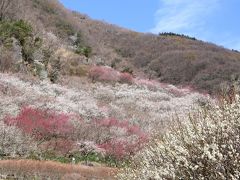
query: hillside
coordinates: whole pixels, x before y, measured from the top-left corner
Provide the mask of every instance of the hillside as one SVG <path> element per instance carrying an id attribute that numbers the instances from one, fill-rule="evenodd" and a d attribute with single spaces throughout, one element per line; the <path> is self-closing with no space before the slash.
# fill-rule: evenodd
<path id="1" fill-rule="evenodd" d="M 111 169 L 102 167 L 101 169 L 87 168 L 86 165 L 95 166 L 93 162 L 97 162 L 97 166 L 121 167 L 128 162 L 129 158 L 143 147 L 150 137 L 157 132 L 163 134 L 171 121 L 169 118 L 177 113 L 180 118 L 184 117 L 186 112 L 191 111 L 193 107 L 203 105 L 209 101 L 209 97 L 187 89 L 179 89 L 171 85 L 154 82 L 138 79 L 134 79 L 134 84 L 123 84 L 117 83 L 114 85 L 106 83 L 93 83 L 88 79 L 79 79 L 79 77 L 62 79 L 57 85 L 45 80 L 40 82 L 37 78 L 30 77 L 22 74 L 0 74 L 0 124 L 1 128 L 0 133 L 0 159 L 26 159 L 59 161 L 60 162 L 69 163 L 73 161 L 72 157 L 74 157 L 74 163 L 78 164 L 78 170 L 71 170 L 72 166 L 49 163 L 49 168 L 56 167 L 50 176 L 46 168 L 48 164 L 37 162 L 22 161 L 22 167 L 16 166 L 14 161 L 0 161 L 4 165 L 0 167 L 0 175 L 6 176 L 10 173 L 18 177 L 24 176 L 31 177 L 55 177 L 53 176 L 63 177 L 76 171 L 75 179 L 79 179 L 79 176 L 90 177 L 94 174 L 90 173 L 95 171 L 99 179 L 109 173 Z M 34 169 L 36 163 L 41 169 Z M 31 176 L 27 173 L 32 169 L 33 170 Z M 84 169 L 89 169 L 85 173 Z"/>
<path id="2" fill-rule="evenodd" d="M 56 56 L 62 56 L 62 74 L 79 75 L 71 69 L 71 65 L 93 64 L 108 65 L 113 67 L 121 71 L 131 71 L 135 75 L 158 80 L 161 82 L 170 83 L 176 85 L 185 85 L 192 86 L 199 90 L 204 90 L 212 93 L 219 89 L 219 86 L 227 82 L 238 80 L 239 76 L 240 61 L 240 52 L 229 50 L 210 43 L 204 42 L 185 36 L 178 35 L 171 33 L 165 33 L 158 35 L 138 33 L 99 21 L 95 21 L 85 15 L 65 9 L 57 0 L 25 0 L 20 3 L 18 1 L 20 11 L 17 11 L 18 14 L 14 16 L 15 11 L 11 12 L 11 17 L 21 18 L 31 23 L 33 27 L 33 33 L 45 39 L 44 43 L 53 48 L 53 44 L 55 45 L 52 51 L 56 52 L 61 51 Z"/>
<path id="3" fill-rule="evenodd" d="M 184 35 L 169 33 L 162 33 L 158 35 L 134 32 L 111 24 L 94 20 L 87 16 L 67 9 L 56 0 L 0 0 L 0 164 L 0 179 L 100 179 L 147 179 L 196 179 L 197 175 L 202 179 L 240 179 L 239 157 L 239 119 L 240 99 L 238 95 L 240 60 L 240 53 Z"/>

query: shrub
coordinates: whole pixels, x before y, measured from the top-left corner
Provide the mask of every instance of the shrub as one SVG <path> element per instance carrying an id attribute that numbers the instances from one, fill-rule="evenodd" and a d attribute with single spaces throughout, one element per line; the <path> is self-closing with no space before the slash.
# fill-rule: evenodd
<path id="1" fill-rule="evenodd" d="M 75 48 L 75 53 L 83 55 L 88 58 L 89 58 L 92 52 L 92 48 L 89 46 L 87 46 L 85 42 L 81 32 L 80 31 L 76 33 L 72 38 L 73 42 L 74 40 L 73 44 Z"/>
<path id="2" fill-rule="evenodd" d="M 24 41 L 26 37 L 31 36 L 32 34 L 32 30 L 33 30 L 31 26 L 31 25 L 26 22 L 22 20 L 18 20 L 20 21 L 13 22 L 12 27 L 12 33 L 14 37 L 20 41 L 20 43 Z"/>
<path id="3" fill-rule="evenodd" d="M 119 175 L 119 179 L 168 179 L 240 179 L 240 154 L 239 152 L 240 146 L 239 142 L 240 138 L 240 119 L 240 101 L 238 97 L 237 102 L 232 104 L 215 105 L 211 107 L 206 107 L 196 112 L 192 113 L 186 121 L 178 119 L 176 126 L 171 129 L 167 134 L 157 139 L 153 142 L 144 150 L 135 157 L 131 167 L 123 170 Z"/>
<path id="4" fill-rule="evenodd" d="M 10 47 L 12 46 L 12 39 L 10 38 L 16 38 L 19 42 L 22 48 L 22 51 L 21 51 L 23 59 L 28 62 L 31 63 L 33 62 L 33 55 L 35 51 L 41 47 L 42 43 L 42 39 L 38 37 L 35 38 L 33 34 L 33 29 L 31 25 L 25 21 L 23 20 L 18 20 L 16 21 L 0 21 L 0 42 L 2 41 L 4 46 L 9 48 Z"/>
<path id="5" fill-rule="evenodd" d="M 132 84 L 133 82 L 133 78 L 131 74 L 127 73 L 121 73 L 120 76 L 120 81 L 121 83 L 125 83 Z"/>
<path id="6" fill-rule="evenodd" d="M 89 58 L 91 54 L 92 50 L 93 49 L 89 46 L 78 46 L 75 52 L 78 54 L 84 55 L 85 57 Z"/>
<path id="7" fill-rule="evenodd" d="M 2 122 L 0 122 L 0 158 L 2 158 L 4 156 L 13 156 L 13 157 L 17 156 L 21 156 L 26 155 L 36 150 L 34 142 L 30 137 L 26 135 L 19 129 L 15 127 L 11 127 L 6 125 Z"/>
<path id="8" fill-rule="evenodd" d="M 63 37 L 74 35 L 75 31 L 74 32 L 74 27 L 68 22 L 67 21 L 62 19 L 58 19 L 55 23 L 55 25 L 57 29 L 57 33 L 59 36 L 65 38 Z"/>
<path id="9" fill-rule="evenodd" d="M 133 74 L 133 71 L 130 67 L 126 67 L 120 72 L 125 73 Z"/>
<path id="10" fill-rule="evenodd" d="M 100 144 L 99 147 L 105 150 L 108 155 L 112 156 L 117 159 L 126 159 L 130 156 L 134 154 L 141 149 L 143 145 L 147 140 L 147 136 L 138 126 L 132 125 L 127 121 L 120 121 L 114 118 L 110 118 L 108 119 L 104 119 L 97 122 L 98 126 L 99 124 L 99 128 L 103 127 L 108 129 L 108 131 L 111 135 L 110 134 L 109 139 L 106 140 L 106 142 Z"/>
<path id="11" fill-rule="evenodd" d="M 73 128 L 69 121 L 69 116 L 68 116 L 64 114 L 60 114 L 50 111 L 46 110 L 36 109 L 29 107 L 23 107 L 20 113 L 15 117 L 6 117 L 4 121 L 5 121 L 6 124 L 11 126 L 15 126 L 21 129 L 27 134 L 34 136 L 37 140 L 49 140 L 52 138 L 66 137 L 70 134 L 73 129 Z"/>
<path id="12" fill-rule="evenodd" d="M 41 143 L 38 148 L 41 150 L 41 157 L 47 160 L 51 160 L 49 158 L 53 157 L 52 158 L 53 160 L 57 160 L 57 158 L 63 156 L 63 158 L 66 158 L 72 150 L 73 150 L 76 143 L 72 140 L 71 141 L 71 137 L 67 137 L 63 138 L 59 138 L 46 141 Z M 49 157 L 49 155 L 48 157 L 49 153 L 53 156 Z"/>
<path id="13" fill-rule="evenodd" d="M 92 79 L 92 81 L 98 80 L 97 81 L 115 82 L 125 83 L 132 84 L 134 80 L 133 81 L 133 77 L 130 73 L 126 72 L 123 72 L 121 73 L 116 70 L 113 69 L 113 68 L 105 66 L 92 66 L 94 67 L 90 68 L 88 76 Z"/>
<path id="14" fill-rule="evenodd" d="M 191 37 L 187 35 L 182 34 L 178 34 L 170 32 L 162 32 L 164 33 L 159 33 L 159 36 L 172 36 L 181 37 L 192 40 L 198 40 L 194 37 Z"/>
<path id="15" fill-rule="evenodd" d="M 19 40 L 22 46 L 23 45 L 27 37 L 31 36 L 32 34 L 32 29 L 31 25 L 26 22 L 22 20 L 17 20 L 19 21 L 0 21 L 0 36 L 3 41 L 11 37 L 14 37 Z"/>
<path id="16" fill-rule="evenodd" d="M 114 118 L 105 118 L 107 119 L 94 120 L 90 122 L 81 121 L 75 122 L 75 129 L 76 127 L 74 139 L 80 140 L 78 144 L 80 146 L 79 151 L 85 154 L 81 154 L 85 156 L 89 154 L 95 153 L 104 155 L 106 163 L 108 163 L 113 160 L 118 160 L 110 164 L 116 166 L 118 166 L 132 155 L 141 149 L 148 139 L 148 135 L 137 126 L 136 125 L 132 125 L 127 121 L 121 121 Z"/>
<path id="17" fill-rule="evenodd" d="M 59 58 L 56 59 L 55 57 L 54 60 L 53 58 L 50 64 L 49 62 L 49 66 L 50 68 L 48 70 L 48 76 L 50 80 L 52 83 L 56 83 L 56 82 L 59 78 L 61 67 L 61 62 Z"/>
<path id="18" fill-rule="evenodd" d="M 116 58 L 111 62 L 111 65 L 109 65 L 113 68 L 116 68 L 117 67 L 117 63 L 118 64 L 123 60 Z"/>
<path id="19" fill-rule="evenodd" d="M 5 48 L 1 47 L 0 48 L 1 53 L 0 56 L 0 71 L 3 72 L 7 72 L 11 70 L 14 70 L 14 65 L 15 63 L 13 59 L 12 54 L 11 52 L 6 50 Z"/>
<path id="20" fill-rule="evenodd" d="M 72 76 L 78 76 L 80 77 L 87 76 L 89 68 L 87 65 L 80 64 L 78 65 L 79 64 L 74 65 L 70 64 L 69 69 L 69 74 Z"/>
<path id="21" fill-rule="evenodd" d="M 106 81 L 111 82 L 111 81 L 115 82 L 119 80 L 119 73 L 113 69 L 109 67 L 101 66 L 93 66 L 89 71 L 89 76 L 94 82 L 95 80 L 102 81 Z"/>

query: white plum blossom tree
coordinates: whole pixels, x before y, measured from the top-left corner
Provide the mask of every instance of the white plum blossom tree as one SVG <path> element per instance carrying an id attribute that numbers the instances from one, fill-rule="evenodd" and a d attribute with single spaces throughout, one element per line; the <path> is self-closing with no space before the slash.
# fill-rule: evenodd
<path id="1" fill-rule="evenodd" d="M 178 119 L 176 125 L 163 136 L 158 137 L 146 148 L 135 157 L 131 166 L 122 170 L 118 177 L 119 180 L 136 179 L 148 180 L 152 179 L 156 180 L 165 179 L 230 179 L 236 180 L 240 178 L 240 126 L 240 101 L 237 96 L 237 101 L 232 104 L 225 103 L 221 105 L 217 105 L 201 109 L 198 111 L 191 114 L 188 119 Z"/>

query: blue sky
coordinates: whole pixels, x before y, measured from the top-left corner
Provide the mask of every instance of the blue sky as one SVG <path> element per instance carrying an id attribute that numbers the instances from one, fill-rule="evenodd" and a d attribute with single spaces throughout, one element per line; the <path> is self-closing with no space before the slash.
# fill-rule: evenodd
<path id="1" fill-rule="evenodd" d="M 202 40 L 215 43 L 231 49 L 240 50 L 240 0 L 59 0 L 69 9 L 76 10 L 89 16 L 94 19 L 103 20 L 110 23 L 141 32 L 150 32 L 154 33 L 165 32 L 172 32 L 190 35 Z"/>

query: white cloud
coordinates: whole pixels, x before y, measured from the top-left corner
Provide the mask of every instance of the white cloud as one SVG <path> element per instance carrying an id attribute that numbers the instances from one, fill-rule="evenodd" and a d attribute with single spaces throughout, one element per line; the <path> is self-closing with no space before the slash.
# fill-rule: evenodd
<path id="1" fill-rule="evenodd" d="M 202 40 L 206 41 L 210 41 L 218 44 L 227 48 L 239 50 L 240 52 L 240 38 L 236 38 L 230 31 L 226 29 L 230 29 L 224 26 L 218 27 L 219 24 L 215 24 L 213 17 L 215 18 L 220 16 L 214 16 L 214 13 L 218 13 L 225 8 L 221 0 L 160 0 L 160 6 L 155 15 L 155 21 L 156 19 L 155 27 L 149 31 L 153 33 L 166 32 L 171 32 L 190 35 Z"/>
<path id="2" fill-rule="evenodd" d="M 205 28 L 205 21 L 210 13 L 211 13 L 218 7 L 219 1 L 220 0 L 160 0 L 161 7 L 158 10 L 155 15 L 156 20 L 156 24 L 154 28 L 150 30 L 150 31 L 154 33 L 165 32 L 170 32 L 183 33 L 195 35 L 199 32 L 203 32 Z"/>

